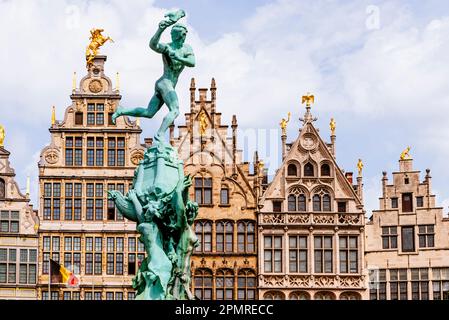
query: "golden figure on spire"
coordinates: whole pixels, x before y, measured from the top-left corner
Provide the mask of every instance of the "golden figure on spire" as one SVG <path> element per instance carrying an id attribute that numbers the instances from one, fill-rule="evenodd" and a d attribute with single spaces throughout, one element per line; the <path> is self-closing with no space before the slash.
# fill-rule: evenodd
<path id="1" fill-rule="evenodd" d="M 358 172 L 358 176 L 362 176 L 362 172 L 364 165 L 362 161 L 362 159 L 359 159 L 357 164 Z"/>
<path id="2" fill-rule="evenodd" d="M 306 107 L 310 107 L 312 103 L 313 105 L 314 103 L 314 95 L 312 95 L 309 91 L 306 95 L 302 96 L 302 104 L 306 103 Z"/>
<path id="3" fill-rule="evenodd" d="M 75 72 L 73 73 L 72 82 L 72 90 L 75 91 L 77 86 L 76 81 L 77 83 L 77 73 Z"/>
<path id="4" fill-rule="evenodd" d="M 104 45 L 108 40 L 112 42 L 114 42 L 112 38 L 109 37 L 109 36 L 105 38 L 101 33 L 105 30 L 103 29 L 93 29 L 90 31 L 91 35 L 89 39 L 91 40 L 91 41 L 86 50 L 86 55 L 87 67 L 91 66 L 94 59 L 98 54 L 99 52 L 100 47 Z"/>
<path id="5" fill-rule="evenodd" d="M 292 113 L 288 112 L 288 117 L 287 119 L 283 118 L 280 123 L 280 126 L 282 130 L 282 135 L 286 135 L 287 124 L 288 124 L 290 120 L 291 114 Z"/>
<path id="6" fill-rule="evenodd" d="M 200 127 L 200 135 L 203 136 L 207 133 L 206 132 L 208 125 L 207 120 L 207 116 L 204 110 L 203 110 L 200 115 L 199 117 Z"/>
<path id="7" fill-rule="evenodd" d="M 51 121 L 51 125 L 55 125 L 56 121 L 56 117 L 55 106 L 53 106 L 52 109 Z"/>
<path id="8" fill-rule="evenodd" d="M 335 118 L 331 118 L 330 124 L 328 125 L 330 125 L 331 135 L 334 136 L 335 136 L 336 124 L 335 120 L 333 119 Z"/>
<path id="9" fill-rule="evenodd" d="M 6 136 L 4 127 L 1 124 L 0 126 L 0 147 L 3 147 L 4 145 L 5 136 Z"/>
<path id="10" fill-rule="evenodd" d="M 400 156 L 400 160 L 412 159 L 411 158 L 411 157 L 409 153 L 411 148 L 409 145 L 401 154 Z"/>

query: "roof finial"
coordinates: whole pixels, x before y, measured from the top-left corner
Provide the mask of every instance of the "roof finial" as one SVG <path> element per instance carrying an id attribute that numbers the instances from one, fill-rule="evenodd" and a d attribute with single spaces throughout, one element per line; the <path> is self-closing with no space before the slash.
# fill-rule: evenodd
<path id="1" fill-rule="evenodd" d="M 357 164 L 358 172 L 358 176 L 360 177 L 362 176 L 362 172 L 364 165 L 362 161 L 362 159 L 359 159 Z"/>
<path id="2" fill-rule="evenodd" d="M 54 125 L 55 125 L 56 121 L 56 115 L 55 106 L 53 106 L 52 109 L 51 124 Z"/>
<path id="3" fill-rule="evenodd" d="M 0 147 L 3 147 L 4 145 L 5 136 L 6 136 L 4 127 L 1 124 L 0 126 Z"/>
<path id="4" fill-rule="evenodd" d="M 26 183 L 26 196 L 28 196 L 29 198 L 30 192 L 30 178 L 28 175 Z"/>
<path id="5" fill-rule="evenodd" d="M 316 121 L 317 119 L 318 118 L 313 118 L 311 112 L 310 113 L 311 105 L 314 104 L 314 95 L 309 92 L 307 94 L 302 96 L 302 104 L 306 103 L 306 112 L 304 116 L 304 118 L 301 118 L 299 119 L 305 123 L 308 122 Z"/>
<path id="6" fill-rule="evenodd" d="M 120 75 L 118 71 L 116 74 L 116 90 L 119 91 L 120 91 Z"/>
<path id="7" fill-rule="evenodd" d="M 90 32 L 91 35 L 89 39 L 91 40 L 91 41 L 86 50 L 86 55 L 87 67 L 89 68 L 93 63 L 93 61 L 98 54 L 99 54 L 99 50 L 101 46 L 102 46 L 108 41 L 114 42 L 109 36 L 105 38 L 102 34 L 103 30 L 105 29 L 92 29 Z"/>
<path id="8" fill-rule="evenodd" d="M 334 136 L 335 136 L 336 124 L 336 120 L 335 122 L 334 118 L 331 118 L 330 124 L 328 125 L 330 125 L 331 135 Z"/>
<path id="9" fill-rule="evenodd" d="M 287 125 L 289 122 L 291 117 L 291 113 L 289 111 L 288 113 L 288 117 L 287 119 L 283 118 L 280 123 L 280 126 L 282 130 L 282 135 L 286 135 L 287 130 L 285 129 L 287 129 Z"/>
<path id="10" fill-rule="evenodd" d="M 401 154 L 400 156 L 400 160 L 412 159 L 411 158 L 411 157 L 409 153 L 411 148 L 409 145 Z"/>
<path id="11" fill-rule="evenodd" d="M 77 83 L 76 85 L 77 79 L 77 73 L 75 72 L 73 73 L 72 82 L 72 91 L 75 91 L 76 89 Z"/>

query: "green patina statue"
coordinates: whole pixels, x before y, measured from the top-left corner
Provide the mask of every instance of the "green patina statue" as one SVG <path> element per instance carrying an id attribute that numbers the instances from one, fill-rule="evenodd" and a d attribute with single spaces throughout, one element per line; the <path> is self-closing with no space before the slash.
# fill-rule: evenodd
<path id="1" fill-rule="evenodd" d="M 166 143 L 164 137 L 168 128 L 179 114 L 179 106 L 175 88 L 179 76 L 185 65 L 193 67 L 195 63 L 192 49 L 184 43 L 187 31 L 186 27 L 175 23 L 186 14 L 181 10 L 166 14 L 167 20 L 160 22 L 158 30 L 150 42 L 150 48 L 163 55 L 164 67 L 164 74 L 156 83 L 156 91 L 147 108 L 124 109 L 119 107 L 112 119 L 125 115 L 152 118 L 165 102 L 169 111 L 155 137 L 155 144 L 148 149 L 135 172 L 133 187 L 126 196 L 117 191 L 109 191 L 109 198 L 114 201 L 117 208 L 126 218 L 137 223 L 137 231 L 141 234 L 140 241 L 144 244 L 147 256 L 141 264 L 137 274 L 133 281 L 133 286 L 137 292 L 136 299 L 145 300 L 186 299 L 195 299 L 190 290 L 190 257 L 199 242 L 192 228 L 193 223 L 198 213 L 198 205 L 190 200 L 188 190 L 192 183 L 190 176 L 184 176 L 183 163 L 178 157 L 177 153 L 170 144 Z M 167 44 L 159 43 L 160 36 L 167 27 L 175 24 L 171 31 L 173 43 Z"/>

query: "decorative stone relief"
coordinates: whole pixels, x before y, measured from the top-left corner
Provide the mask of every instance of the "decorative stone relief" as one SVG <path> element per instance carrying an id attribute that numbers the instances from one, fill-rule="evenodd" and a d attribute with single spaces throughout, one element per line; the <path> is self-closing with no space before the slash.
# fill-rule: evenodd
<path id="1" fill-rule="evenodd" d="M 284 215 L 280 214 L 264 214 L 262 217 L 262 223 L 269 224 L 283 224 L 284 222 Z"/>
<path id="2" fill-rule="evenodd" d="M 309 276 L 296 276 L 290 275 L 288 278 L 288 282 L 289 286 L 294 287 L 302 288 L 306 288 L 310 287 L 311 279 L 311 277 Z"/>
<path id="3" fill-rule="evenodd" d="M 314 278 L 314 286 L 319 288 L 323 288 L 334 287 L 336 284 L 336 278 L 332 276 L 317 276 L 315 277 Z"/>
<path id="4" fill-rule="evenodd" d="M 45 161 L 50 164 L 54 164 L 58 162 L 59 158 L 59 154 L 58 150 L 54 149 L 50 149 L 46 151 L 44 155 Z"/>
<path id="5" fill-rule="evenodd" d="M 102 91 L 103 90 L 103 86 L 100 80 L 96 79 L 95 79 L 91 81 L 90 80 L 89 86 L 89 90 L 93 93 L 98 93 Z"/>
<path id="6" fill-rule="evenodd" d="M 292 224 L 305 224 L 309 223 L 309 215 L 307 214 L 288 214 L 287 217 L 287 223 Z"/>
<path id="7" fill-rule="evenodd" d="M 361 221 L 359 215 L 343 214 L 339 214 L 338 221 L 339 219 L 339 223 L 343 224 L 354 225 L 358 225 Z"/>
<path id="8" fill-rule="evenodd" d="M 316 224 L 334 224 L 334 215 L 332 214 L 315 214 L 313 217 L 313 222 Z"/>
<path id="9" fill-rule="evenodd" d="M 135 150 L 137 151 L 132 152 L 131 157 L 131 162 L 135 165 L 139 165 L 140 161 L 144 159 L 144 155 L 143 151 L 139 150 Z"/>

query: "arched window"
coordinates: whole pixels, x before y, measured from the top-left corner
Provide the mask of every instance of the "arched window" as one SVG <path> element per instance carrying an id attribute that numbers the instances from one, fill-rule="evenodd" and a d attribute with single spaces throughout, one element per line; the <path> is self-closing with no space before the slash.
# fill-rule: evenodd
<path id="1" fill-rule="evenodd" d="M 310 295 L 306 292 L 299 291 L 297 292 L 292 292 L 289 297 L 289 300 L 310 300 Z"/>
<path id="2" fill-rule="evenodd" d="M 221 190 L 220 191 L 220 204 L 224 205 L 228 205 L 229 203 L 229 188 L 226 186 L 222 186 Z"/>
<path id="3" fill-rule="evenodd" d="M 321 197 L 318 195 L 314 195 L 313 198 L 313 211 L 317 212 L 321 211 Z"/>
<path id="4" fill-rule="evenodd" d="M 216 227 L 216 248 L 217 252 L 233 252 L 233 236 L 234 226 L 232 222 L 230 221 L 220 221 L 222 222 L 217 222 Z"/>
<path id="5" fill-rule="evenodd" d="M 359 294 L 355 292 L 345 292 L 341 294 L 339 299 L 342 300 L 361 300 L 360 294 Z"/>
<path id="6" fill-rule="evenodd" d="M 294 164 L 289 164 L 287 170 L 287 175 L 290 176 L 295 176 L 299 175 L 297 173 L 297 166 Z"/>
<path id="7" fill-rule="evenodd" d="M 199 246 L 194 250 L 197 252 L 211 252 L 212 250 L 212 223 L 209 221 L 198 221 L 196 222 L 195 223 L 195 232 L 199 241 Z"/>
<path id="8" fill-rule="evenodd" d="M 323 164 L 321 167 L 321 176 L 330 176 L 330 166 L 327 164 Z"/>
<path id="9" fill-rule="evenodd" d="M 239 253 L 254 253 L 255 251 L 255 223 L 251 221 L 239 221 L 237 226 L 238 244 L 238 248 L 237 248 Z"/>
<path id="10" fill-rule="evenodd" d="M 296 209 L 296 196 L 294 195 L 289 195 L 288 198 L 288 211 L 294 211 L 292 212 L 296 211 L 297 207 Z"/>
<path id="11" fill-rule="evenodd" d="M 212 300 L 212 281 L 213 277 L 212 276 L 212 272 L 208 269 L 199 269 L 195 271 L 194 280 L 194 289 L 195 295 L 198 299 L 203 300 Z"/>
<path id="12" fill-rule="evenodd" d="M 323 197 L 323 211 L 331 211 L 331 199 L 329 195 L 328 194 L 324 194 Z"/>
<path id="13" fill-rule="evenodd" d="M 331 292 L 317 292 L 314 297 L 315 300 L 335 300 L 335 295 Z"/>
<path id="14" fill-rule="evenodd" d="M 216 300 L 232 300 L 233 298 L 234 280 L 234 276 L 233 272 L 229 269 L 218 269 L 216 275 L 215 282 Z"/>
<path id="15" fill-rule="evenodd" d="M 314 175 L 314 167 L 310 162 L 306 164 L 305 163 L 304 170 L 304 176 L 307 177 L 313 177 Z"/>
<path id="16" fill-rule="evenodd" d="M 300 194 L 298 197 L 298 211 L 303 212 L 307 211 L 306 210 L 306 196 L 304 194 Z"/>
<path id="17" fill-rule="evenodd" d="M 2 179 L 0 179 L 0 199 L 5 199 L 6 197 L 6 188 L 5 181 Z"/>
<path id="18" fill-rule="evenodd" d="M 271 291 L 264 294 L 264 300 L 285 300 L 285 295 L 281 292 L 273 291 Z"/>
<path id="19" fill-rule="evenodd" d="M 256 298 L 256 275 L 254 271 L 249 269 L 245 269 L 238 272 L 238 300 L 255 300 Z"/>

